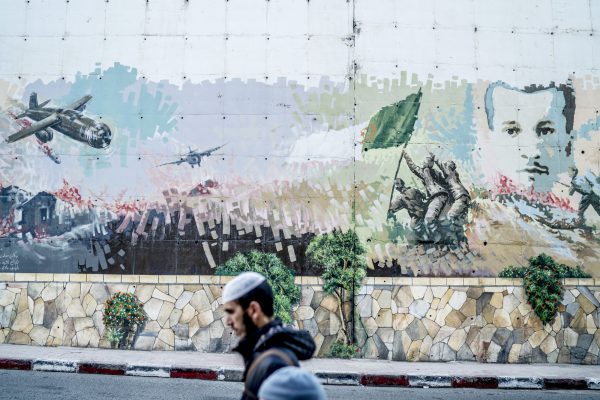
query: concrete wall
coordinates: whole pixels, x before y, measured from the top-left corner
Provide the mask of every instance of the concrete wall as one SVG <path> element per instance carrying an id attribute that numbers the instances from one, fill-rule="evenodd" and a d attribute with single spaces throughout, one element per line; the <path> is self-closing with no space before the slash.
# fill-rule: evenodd
<path id="1" fill-rule="evenodd" d="M 452 361 L 456 360 L 509 363 L 573 363 L 598 364 L 600 340 L 600 282 L 592 280 L 566 280 L 564 298 L 554 323 L 544 326 L 527 303 L 520 280 L 485 278 L 368 278 L 356 299 L 357 320 L 356 339 L 363 357 L 406 361 Z M 134 348 L 142 350 L 196 350 L 204 352 L 230 351 L 236 341 L 231 330 L 226 327 L 221 297 L 222 286 L 230 278 L 214 276 L 174 276 L 88 275 L 84 280 L 80 274 L 69 276 L 60 275 L 32 276 L 19 274 L 3 277 L 0 287 L 0 342 L 48 346 L 109 347 L 102 322 L 102 309 L 107 298 L 118 290 L 133 293 L 143 302 L 148 319 L 133 343 Z M 302 290 L 301 302 L 294 309 L 294 325 L 310 332 L 316 341 L 319 354 L 324 355 L 338 336 L 340 324 L 336 299 L 323 293 L 319 280 L 315 278 L 297 278 Z"/>
<path id="2" fill-rule="evenodd" d="M 241 250 L 258 249 L 275 252 L 302 276 L 319 273 L 303 255 L 309 239 L 336 229 L 355 228 L 367 250 L 370 276 L 493 276 L 508 264 L 525 264 L 528 257 L 545 252 L 570 265 L 578 264 L 599 277 L 599 246 L 594 232 L 600 220 L 599 174 L 600 5 L 586 0 L 474 1 L 268 0 L 126 0 L 0 0 L 0 135 L 5 139 L 54 112 L 58 119 L 35 134 L 0 144 L 0 272 L 155 274 L 211 274 L 213 268 Z M 443 197 L 425 183 L 407 159 L 422 167 L 430 151 L 442 165 L 454 160 L 461 181 L 439 177 Z M 30 110 L 30 95 L 35 92 L 39 103 L 50 100 L 42 109 Z M 404 179 L 406 188 L 393 194 L 394 176 Z M 85 110 L 73 103 L 90 94 Z M 442 176 L 441 166 L 433 165 L 433 174 Z M 392 193 L 396 211 L 388 214 Z M 198 161 L 204 151 L 219 148 Z M 78 108 L 68 113 L 56 108 Z"/>

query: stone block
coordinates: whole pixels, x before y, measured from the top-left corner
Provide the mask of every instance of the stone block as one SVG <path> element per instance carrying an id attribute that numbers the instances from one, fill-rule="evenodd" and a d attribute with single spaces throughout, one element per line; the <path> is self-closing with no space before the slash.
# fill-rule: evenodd
<path id="1" fill-rule="evenodd" d="M 314 339 L 315 336 L 318 332 L 318 327 L 316 321 L 312 318 L 303 321 L 303 329 L 308 331 Z"/>
<path id="2" fill-rule="evenodd" d="M 459 310 L 462 314 L 468 317 L 472 317 L 476 315 L 476 301 L 475 299 L 467 298 L 462 306 Z"/>
<path id="3" fill-rule="evenodd" d="M 0 290 L 0 306 L 5 307 L 10 305 L 14 303 L 16 297 L 15 293 L 9 290 Z"/>
<path id="4" fill-rule="evenodd" d="M 98 310 L 92 315 L 92 319 L 94 324 L 94 326 L 100 335 L 101 337 L 104 333 L 105 327 L 103 321 L 103 312 Z"/>
<path id="5" fill-rule="evenodd" d="M 547 336 L 545 340 L 541 343 L 540 348 L 543 352 L 547 355 L 555 351 L 558 348 L 555 338 L 551 336 Z"/>
<path id="6" fill-rule="evenodd" d="M 138 336 L 135 341 L 133 346 L 135 350 L 142 350 L 149 351 L 153 349 L 156 338 L 157 337 L 153 336 L 138 335 Z"/>
<path id="7" fill-rule="evenodd" d="M 445 308 L 453 294 L 454 294 L 454 290 L 452 288 L 448 288 L 440 299 L 440 301 L 438 305 L 438 309 L 442 309 Z"/>
<path id="8" fill-rule="evenodd" d="M 497 309 L 501 309 L 503 306 L 503 297 L 502 293 L 498 292 L 494 293 L 493 293 L 490 299 L 489 304 L 493 307 Z"/>
<path id="9" fill-rule="evenodd" d="M 33 327 L 32 319 L 28 309 L 25 310 L 18 313 L 12 325 L 11 329 L 18 332 L 29 333 Z"/>
<path id="10" fill-rule="evenodd" d="M 374 318 L 370 317 L 368 318 L 363 318 L 362 320 L 364 328 L 368 337 L 372 336 L 377 331 L 379 327 L 377 323 Z"/>
<path id="11" fill-rule="evenodd" d="M 181 317 L 179 318 L 179 322 L 183 324 L 186 324 L 192 320 L 196 314 L 196 309 L 187 303 L 183 308 L 182 312 L 181 313 Z M 209 310 L 204 312 L 209 312 L 212 316 L 212 311 Z"/>
<path id="12" fill-rule="evenodd" d="M 300 305 L 303 306 L 310 306 L 314 293 L 314 289 L 310 286 L 302 286 L 301 290 L 301 294 Z"/>
<path id="13" fill-rule="evenodd" d="M 391 291 L 387 290 L 382 290 L 380 295 L 378 299 L 377 300 L 379 304 L 380 307 L 384 309 L 392 307 L 391 306 L 391 302 L 392 304 L 391 297 Z"/>
<path id="14" fill-rule="evenodd" d="M 458 361 L 476 361 L 476 357 L 475 356 L 468 345 L 464 344 L 458 351 L 456 355 L 457 362 Z"/>
<path id="15" fill-rule="evenodd" d="M 427 286 L 410 286 L 410 288 L 412 295 L 413 299 L 417 300 L 419 299 L 423 299 L 428 288 Z"/>
<path id="16" fill-rule="evenodd" d="M 71 300 L 70 304 L 67 307 L 67 316 L 73 318 L 75 318 L 86 317 L 87 315 L 82 306 L 78 297 L 75 299 Z"/>
<path id="17" fill-rule="evenodd" d="M 144 304 L 143 308 L 147 315 L 150 320 L 156 320 L 158 317 L 161 309 L 164 302 L 160 300 L 153 298 L 152 297 L 149 301 Z"/>
<path id="18" fill-rule="evenodd" d="M 22 332 L 16 331 L 12 330 L 8 336 L 7 344 L 8 343 L 12 344 L 25 345 L 30 345 L 31 341 L 30 337 L 26 334 Z"/>
<path id="19" fill-rule="evenodd" d="M 135 293 L 136 296 L 141 303 L 145 303 L 149 301 L 152 297 L 152 294 L 156 286 L 152 285 L 146 285 L 140 284 L 136 286 Z"/>
<path id="20" fill-rule="evenodd" d="M 596 306 L 588 299 L 589 298 L 582 293 L 577 297 L 577 301 L 585 313 L 588 314 L 596 310 Z"/>
<path id="21" fill-rule="evenodd" d="M 189 291 L 185 290 L 187 291 L 182 292 L 180 296 L 178 298 L 175 304 L 175 308 L 179 309 L 183 309 L 189 302 L 193 296 L 193 292 Z"/>
<path id="22" fill-rule="evenodd" d="M 62 340 L 64 333 L 64 324 L 62 319 L 57 319 L 52 326 L 48 334 L 52 337 L 59 339 L 61 343 L 59 344 L 62 344 Z"/>
<path id="23" fill-rule="evenodd" d="M 300 306 L 295 310 L 296 319 L 301 320 L 305 320 L 310 319 L 314 317 L 314 311 L 311 307 L 307 306 Z"/>
<path id="24" fill-rule="evenodd" d="M 502 309 L 497 309 L 494 311 L 493 320 L 493 324 L 497 327 L 507 327 L 511 326 L 511 319 L 509 314 L 506 310 Z"/>
<path id="25" fill-rule="evenodd" d="M 448 341 L 448 344 L 450 348 L 454 351 L 458 351 L 464 346 L 467 335 L 466 331 L 463 329 L 456 329 L 451 335 Z"/>
<path id="26" fill-rule="evenodd" d="M 50 301 L 56 299 L 58 295 L 62 290 L 62 286 L 59 287 L 58 285 L 53 283 L 50 283 L 45 286 L 40 295 L 45 302 Z"/>
<path id="27" fill-rule="evenodd" d="M 74 323 L 75 332 L 79 332 L 85 329 L 94 327 L 94 323 L 91 317 L 82 317 L 80 318 L 73 318 L 71 319 Z"/>
<path id="28" fill-rule="evenodd" d="M 167 328 L 166 324 L 169 320 L 172 310 L 173 312 L 174 306 L 174 302 L 172 302 L 164 301 L 159 312 L 159 314 L 156 320 L 162 327 Z M 171 343 L 165 342 L 169 344 Z"/>
<path id="29" fill-rule="evenodd" d="M 448 302 L 449 305 L 455 310 L 460 310 L 461 308 L 464 304 L 467 298 L 467 294 L 465 292 L 459 291 L 454 291 Z"/>
<path id="30" fill-rule="evenodd" d="M 397 331 L 401 330 L 405 330 L 408 326 L 414 319 L 415 317 L 411 314 L 394 314 L 392 318 L 392 325 L 393 329 Z"/>
<path id="31" fill-rule="evenodd" d="M 66 318 L 63 323 L 63 344 L 65 345 L 69 345 L 69 344 L 75 336 L 76 332 L 74 321 L 72 318 Z M 57 320 L 61 320 L 61 318 L 57 318 Z M 93 320 L 92 323 L 93 325 Z"/>
<path id="32" fill-rule="evenodd" d="M 467 291 L 467 297 L 471 299 L 477 300 L 483 293 L 483 288 L 479 287 L 469 287 Z"/>
<path id="33" fill-rule="evenodd" d="M 445 321 L 445 324 L 451 327 L 455 328 L 459 328 L 463 322 L 466 318 L 461 312 L 456 310 L 452 310 L 446 317 L 444 321 Z"/>
<path id="34" fill-rule="evenodd" d="M 522 345 L 523 344 L 513 344 L 510 348 L 508 356 L 508 362 L 511 363 L 515 363 L 519 362 L 519 358 Z"/>
<path id="35" fill-rule="evenodd" d="M 529 337 L 528 341 L 532 347 L 532 348 L 536 348 L 540 346 L 543 341 L 545 340 L 548 335 L 548 333 L 544 330 L 539 330 Z"/>
<path id="36" fill-rule="evenodd" d="M 406 329 L 406 332 L 412 341 L 418 340 L 422 340 L 426 337 L 428 333 L 426 328 L 422 321 L 418 319 L 414 319 L 409 325 Z"/>
<path id="37" fill-rule="evenodd" d="M 190 305 L 200 312 L 204 311 L 211 310 L 211 304 L 209 300 L 207 295 L 204 290 L 200 290 L 195 292 L 190 300 Z"/>
<path id="38" fill-rule="evenodd" d="M 169 329 L 161 329 L 158 334 L 157 338 L 168 345 L 169 346 L 174 347 L 175 345 L 175 336 L 173 330 Z"/>
<path id="39" fill-rule="evenodd" d="M 156 288 L 155 288 L 152 294 L 152 298 L 155 298 L 166 302 L 173 303 L 173 305 L 176 301 L 176 299 L 160 290 Z"/>
<path id="40" fill-rule="evenodd" d="M 381 308 L 378 303 L 377 300 L 373 298 L 372 301 L 372 305 L 371 314 L 373 317 L 377 317 Z"/>
<path id="41" fill-rule="evenodd" d="M 392 327 L 392 315 L 391 310 L 387 309 L 383 310 L 381 310 L 376 317 L 376 322 L 379 327 Z"/>
<path id="42" fill-rule="evenodd" d="M 427 319 L 422 319 L 421 321 L 425 327 L 429 336 L 433 338 L 437 335 L 440 329 L 439 325 L 437 324 L 432 320 L 425 318 Z"/>
<path id="43" fill-rule="evenodd" d="M 95 283 L 91 285 L 89 293 L 93 296 L 97 303 L 105 303 L 106 300 L 110 298 L 110 294 L 106 284 L 102 283 Z"/>
<path id="44" fill-rule="evenodd" d="M 393 344 L 394 336 L 395 332 L 394 329 L 390 328 L 380 328 L 378 329 L 377 329 L 376 333 L 382 341 L 383 342 L 387 344 Z"/>
<path id="45" fill-rule="evenodd" d="M 98 304 L 92 295 L 88 293 L 84 297 L 82 303 L 82 307 L 85 315 L 83 316 L 91 316 L 96 310 Z"/>
<path id="46" fill-rule="evenodd" d="M 90 327 L 80 331 L 76 332 L 77 344 L 80 347 L 90 347 L 97 348 L 99 344 L 100 337 L 97 331 L 94 327 Z"/>
<path id="47" fill-rule="evenodd" d="M 338 315 L 334 313 L 330 313 L 329 324 L 329 334 L 332 335 L 338 335 L 339 332 L 341 327 L 341 323 L 340 319 Z"/>
<path id="48" fill-rule="evenodd" d="M 40 294 L 44 288 L 46 284 L 42 282 L 31 282 L 27 284 L 27 295 L 33 299 L 36 299 Z M 79 297 L 77 296 L 71 296 L 74 297 Z M 1 299 L 1 295 L 0 293 L 0 297 Z M 1 306 L 1 302 L 0 300 L 0 304 Z"/>
<path id="49" fill-rule="evenodd" d="M 38 325 L 39 326 L 34 326 L 32 330 L 29 333 L 29 335 L 34 344 L 40 345 L 41 346 L 45 346 L 49 335 L 50 330 L 46 328 Z"/>
<path id="50" fill-rule="evenodd" d="M 207 352 L 210 346 L 210 335 L 209 328 L 201 328 L 196 332 L 192 338 L 192 341 L 196 350 L 198 351 Z"/>
<path id="51" fill-rule="evenodd" d="M 173 309 L 169 317 L 169 326 L 173 327 L 178 324 L 182 314 L 182 310 L 177 309 Z"/>
<path id="52" fill-rule="evenodd" d="M 168 287 L 168 295 L 176 299 L 178 299 L 183 292 L 184 288 L 182 284 L 170 284 Z"/>
<path id="53" fill-rule="evenodd" d="M 394 298 L 396 303 L 398 307 L 409 307 L 410 305 L 414 300 L 410 287 L 406 286 L 404 286 L 399 289 Z"/>
<path id="54" fill-rule="evenodd" d="M 356 306 L 357 311 L 361 317 L 365 318 L 368 317 L 372 316 L 372 311 L 373 307 L 372 304 L 373 300 L 371 296 L 369 295 L 365 295 L 363 296 L 359 296 L 360 298 L 357 303 Z"/>
<path id="55" fill-rule="evenodd" d="M 411 314 L 418 318 L 424 318 L 431 305 L 424 300 L 421 300 L 417 299 L 409 306 L 409 310 L 410 314 Z"/>
<path id="56" fill-rule="evenodd" d="M 32 321 L 34 325 L 41 325 L 43 324 L 44 314 L 45 303 L 44 302 L 40 297 L 35 300 Z"/>
<path id="57" fill-rule="evenodd" d="M 433 344 L 430 350 L 429 361 L 456 361 L 456 353 L 450 348 L 448 344 L 441 342 Z"/>

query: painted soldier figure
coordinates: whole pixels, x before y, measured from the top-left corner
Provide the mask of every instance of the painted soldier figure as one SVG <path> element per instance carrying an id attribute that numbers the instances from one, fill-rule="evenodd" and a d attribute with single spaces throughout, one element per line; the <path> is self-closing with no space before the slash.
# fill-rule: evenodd
<path id="1" fill-rule="evenodd" d="M 402 209 L 406 209 L 411 219 L 411 226 L 414 227 L 422 221 L 427 209 L 425 194 L 415 188 L 406 187 L 404 181 L 400 178 L 396 178 L 394 186 L 395 192 L 390 207 L 389 213 L 394 213 Z"/>
<path id="2" fill-rule="evenodd" d="M 571 196 L 576 192 L 582 195 L 578 207 L 578 222 L 581 226 L 585 223 L 584 214 L 590 205 L 600 217 L 600 184 L 597 177 L 590 171 L 589 171 L 583 176 L 578 175 L 578 170 L 575 166 L 570 166 L 568 172 L 571 177 L 571 187 L 569 193 Z"/>
<path id="3" fill-rule="evenodd" d="M 443 179 L 440 172 L 434 169 L 435 156 L 431 152 L 426 159 L 422 167 L 417 166 L 413 161 L 408 154 L 404 154 L 408 166 L 412 173 L 419 177 L 422 181 L 427 191 L 429 203 L 424 217 L 424 221 L 429 231 L 434 231 L 436 226 L 437 221 L 448 199 L 449 195 L 448 191 L 443 187 L 441 183 Z"/>
<path id="4" fill-rule="evenodd" d="M 447 220 L 453 223 L 462 219 L 465 215 L 468 209 L 470 202 L 470 197 L 468 192 L 461 182 L 454 161 L 448 161 L 444 163 L 441 163 L 436 160 L 434 161 L 442 173 L 442 176 L 450 192 L 452 201 L 449 209 L 446 215 Z"/>

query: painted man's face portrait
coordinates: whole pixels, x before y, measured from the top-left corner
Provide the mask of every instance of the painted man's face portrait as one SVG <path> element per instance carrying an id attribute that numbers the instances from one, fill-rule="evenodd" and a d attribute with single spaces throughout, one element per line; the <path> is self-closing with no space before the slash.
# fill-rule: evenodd
<path id="1" fill-rule="evenodd" d="M 490 87 L 486 96 L 486 112 L 488 119 L 489 133 L 479 142 L 486 179 L 494 181 L 503 176 L 509 179 L 515 184 L 528 188 L 532 187 L 539 192 L 550 192 L 559 179 L 559 175 L 565 173 L 570 164 L 567 148 L 570 138 L 566 131 L 566 118 L 563 112 L 565 105 L 565 98 L 563 92 L 553 88 L 536 91 L 530 93 L 500 85 L 495 87 Z"/>

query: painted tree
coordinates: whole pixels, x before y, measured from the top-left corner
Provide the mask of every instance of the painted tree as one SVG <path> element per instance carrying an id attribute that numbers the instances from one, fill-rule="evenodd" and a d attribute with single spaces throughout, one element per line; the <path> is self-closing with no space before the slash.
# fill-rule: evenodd
<path id="1" fill-rule="evenodd" d="M 331 233 L 316 237 L 312 240 L 307 249 L 307 254 L 313 262 L 323 267 L 324 271 L 322 277 L 324 283 L 323 290 L 328 294 L 334 295 L 338 301 L 339 315 L 341 322 L 342 340 L 345 345 L 351 341 L 348 332 L 348 320 L 343 311 L 343 303 L 349 293 L 350 299 L 352 299 L 361 286 L 366 273 L 365 250 L 354 230 L 348 230 L 345 234 L 337 229 Z"/>

